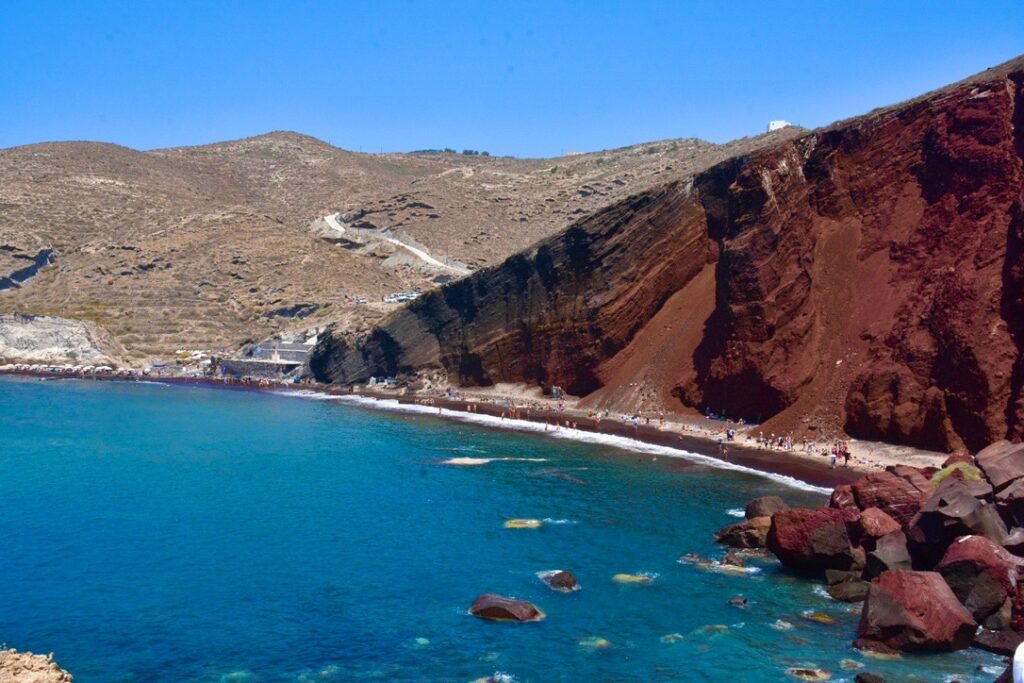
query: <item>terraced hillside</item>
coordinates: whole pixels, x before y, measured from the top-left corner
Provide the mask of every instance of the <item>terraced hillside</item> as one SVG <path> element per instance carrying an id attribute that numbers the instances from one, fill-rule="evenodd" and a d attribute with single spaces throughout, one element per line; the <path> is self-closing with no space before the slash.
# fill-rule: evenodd
<path id="1" fill-rule="evenodd" d="M 344 329 L 363 330 L 391 308 L 379 302 L 385 293 L 435 287 L 453 272 L 434 266 L 393 242 L 411 245 L 442 263 L 457 262 L 473 269 L 492 264 L 606 205 L 661 181 L 685 177 L 714 163 L 796 133 L 788 130 L 719 146 L 688 138 L 556 159 L 530 160 L 446 153 L 368 155 L 348 152 L 301 134 L 279 133 L 206 146 L 140 152 L 110 144 L 82 142 L 48 143 L 0 150 L 0 279 L 20 271 L 43 250 L 52 250 L 52 263 L 0 291 L 0 312 L 57 316 L 89 320 L 108 330 L 136 361 L 170 354 L 179 349 L 229 349 L 284 329 L 336 321 Z M 334 214 L 345 225 L 389 238 L 356 244 L 333 239 L 322 218 Z M 309 317 L 293 319 L 296 310 Z"/>

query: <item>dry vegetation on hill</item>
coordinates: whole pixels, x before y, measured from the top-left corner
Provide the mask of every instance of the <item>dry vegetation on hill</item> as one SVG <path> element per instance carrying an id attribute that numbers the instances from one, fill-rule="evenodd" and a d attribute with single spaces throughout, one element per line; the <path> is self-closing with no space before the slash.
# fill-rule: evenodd
<path id="1" fill-rule="evenodd" d="M 43 249 L 53 249 L 55 261 L 19 286 L 0 291 L 0 313 L 47 314 L 92 321 L 109 330 L 135 360 L 171 354 L 177 349 L 228 349 L 286 328 L 336 321 L 357 330 L 382 316 L 385 305 L 355 306 L 356 296 L 376 302 L 388 291 L 432 288 L 439 272 L 411 259 L 394 258 L 395 248 L 385 243 L 349 250 L 322 238 L 315 227 L 322 216 L 336 212 L 349 224 L 379 230 L 475 269 L 494 264 L 589 213 L 664 180 L 685 177 L 722 160 L 794 134 L 789 130 L 719 145 L 687 138 L 555 159 L 532 160 L 443 153 L 366 155 L 348 152 L 306 136 L 282 132 L 213 145 L 141 152 L 109 144 L 83 142 L 47 143 L 0 150 L 0 279 L 23 268 Z M 280 313 L 303 303 L 320 305 L 309 318 L 297 322 Z"/>

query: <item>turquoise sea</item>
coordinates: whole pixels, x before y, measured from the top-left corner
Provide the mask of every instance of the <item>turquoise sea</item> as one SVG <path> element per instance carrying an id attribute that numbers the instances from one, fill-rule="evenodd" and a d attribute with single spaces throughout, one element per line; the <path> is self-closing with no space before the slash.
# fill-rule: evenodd
<path id="1" fill-rule="evenodd" d="M 780 494 L 792 504 L 819 505 L 825 496 L 758 475 L 653 452 L 491 428 L 417 413 L 388 412 L 345 403 L 225 389 L 67 380 L 3 379 L 0 385 L 0 641 L 22 650 L 53 652 L 79 683 L 186 681 L 467 681 L 500 673 L 518 681 L 780 681 L 789 666 L 819 667 L 833 672 L 833 681 L 853 680 L 840 661 L 852 659 L 892 681 L 990 681 L 1001 668 L 998 657 L 975 651 L 889 661 L 867 659 L 851 648 L 858 614 L 824 596 L 821 585 L 784 575 L 773 562 L 743 576 L 718 574 L 677 562 L 688 551 L 721 558 L 711 534 L 756 495 Z M 485 591 L 529 598 L 547 613 L 546 621 L 526 624 L 486 623 L 466 614 L 474 598 Z M 535 577 L 536 571 L 570 568 L 583 588 L 573 595 L 552 592 Z M 611 580 L 617 572 L 654 574 L 652 585 L 622 585 Z M 543 459 L 493 461 L 473 468 L 444 465 L 452 457 Z M 502 523 L 513 516 L 546 520 L 539 530 L 509 530 Z M 801 618 L 802 611 L 827 611 L 834 625 Z M 746 611 L 727 604 L 737 594 L 749 599 Z M 579 643 L 593 636 L 609 641 L 605 649 Z"/>

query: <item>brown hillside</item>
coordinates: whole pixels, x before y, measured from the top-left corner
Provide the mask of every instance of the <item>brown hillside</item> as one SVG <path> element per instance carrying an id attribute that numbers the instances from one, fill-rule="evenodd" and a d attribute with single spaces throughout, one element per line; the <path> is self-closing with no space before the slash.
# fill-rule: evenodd
<path id="1" fill-rule="evenodd" d="M 355 154 L 294 133 L 276 133 L 227 143 L 143 152 L 100 143 L 50 143 L 0 150 L 0 279 L 25 270 L 42 250 L 52 250 L 55 261 L 18 287 L 0 288 L 0 313 L 46 314 L 90 320 L 104 326 L 136 359 L 168 355 L 179 349 L 228 349 L 283 329 L 335 322 L 360 330 L 390 309 L 379 301 L 386 292 L 435 287 L 438 276 L 453 273 L 426 265 L 385 241 L 345 248 L 326 238 L 322 216 L 339 212 L 339 220 L 421 247 L 440 260 L 448 259 L 476 268 L 495 263 L 602 206 L 669 178 L 684 176 L 723 159 L 795 133 L 791 130 L 720 146 L 697 140 L 675 140 L 552 160 L 524 160 L 455 154 Z M 313 315 L 295 321 L 281 314 L 306 303 Z M 357 296 L 371 300 L 370 306 L 356 306 Z"/>

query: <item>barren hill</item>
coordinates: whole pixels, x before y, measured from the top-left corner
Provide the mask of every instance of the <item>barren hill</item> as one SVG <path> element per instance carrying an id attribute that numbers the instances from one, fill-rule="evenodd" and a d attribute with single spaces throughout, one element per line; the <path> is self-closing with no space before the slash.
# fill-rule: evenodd
<path id="1" fill-rule="evenodd" d="M 0 313 L 48 315 L 87 320 L 104 327 L 136 359 L 167 355 L 178 349 L 229 349 L 288 327 L 337 322 L 347 329 L 362 329 L 389 309 L 379 301 L 388 292 L 430 288 L 459 272 L 499 263 L 505 257 L 561 230 L 575 219 L 666 179 L 683 177 L 721 160 L 796 133 L 788 130 L 719 146 L 688 138 L 557 159 L 531 160 L 447 153 L 369 155 L 347 152 L 305 135 L 278 133 L 212 145 L 141 152 L 109 144 L 81 142 L 50 143 L 0 150 Z M 329 214 L 347 233 L 342 236 L 322 219 Z"/>
<path id="2" fill-rule="evenodd" d="M 451 382 L 470 386 L 520 380 L 560 386 L 585 397 L 584 405 L 617 410 L 712 410 L 765 423 L 767 431 L 819 437 L 842 433 L 937 449 L 975 449 L 1001 438 L 1020 438 L 1024 427 L 1024 57 L 937 92 L 732 158 L 692 177 L 656 185 L 586 217 L 530 249 L 414 302 L 362 336 L 338 333 L 321 341 L 310 364 L 320 379 L 351 383 L 376 374 L 445 373 Z"/>

